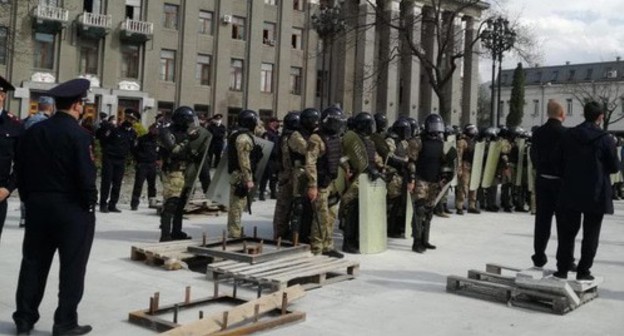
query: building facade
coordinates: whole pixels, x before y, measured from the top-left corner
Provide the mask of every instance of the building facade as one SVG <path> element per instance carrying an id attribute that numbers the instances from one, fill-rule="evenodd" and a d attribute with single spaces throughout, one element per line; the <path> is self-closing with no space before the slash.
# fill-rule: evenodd
<path id="1" fill-rule="evenodd" d="M 226 115 L 231 124 L 240 110 L 246 108 L 256 109 L 264 119 L 270 116 L 282 117 L 289 111 L 335 103 L 340 104 L 349 114 L 363 111 L 387 113 L 391 120 L 401 114 L 422 118 L 437 109 L 436 99 L 415 57 L 404 57 L 384 68 L 382 76 L 367 77 L 366 72 L 380 65 L 380 60 L 399 44 L 391 29 L 384 28 L 348 30 L 346 38 L 333 44 L 331 57 L 323 64 L 321 43 L 311 23 L 311 16 L 332 1 L 312 0 L 31 0 L 27 1 L 0 1 L 0 73 L 17 87 L 5 107 L 22 118 L 35 111 L 37 98 L 56 84 L 77 77 L 87 78 L 93 84 L 87 111 L 96 120 L 99 112 L 121 116 L 124 108 L 133 108 L 144 114 L 143 123 L 149 123 L 157 113 L 170 111 L 185 104 L 208 116 L 218 113 Z M 452 81 L 452 123 L 475 121 L 478 84 L 478 58 L 472 51 L 467 54 Z M 378 0 L 391 16 L 418 15 L 423 7 L 418 1 Z M 371 9 L 367 1 L 349 0 L 340 2 L 348 15 L 365 21 L 375 19 L 365 13 Z M 457 27 L 466 31 L 466 39 L 473 38 L 480 11 L 457 20 Z M 433 49 L 436 44 L 421 25 L 414 25 L 414 38 L 428 40 L 423 45 Z M 464 47 L 459 38 L 457 47 Z"/>
<path id="2" fill-rule="evenodd" d="M 566 114 L 565 126 L 571 127 L 584 122 L 583 109 L 584 102 L 588 100 L 594 100 L 606 106 L 611 112 L 611 122 L 608 127 L 610 131 L 624 132 L 624 62 L 618 57 L 615 61 L 580 64 L 572 64 L 568 62 L 564 65 L 526 68 L 525 73 L 525 100 L 523 120 L 521 126 L 527 129 L 544 124 L 548 118 L 547 113 L 547 105 L 549 100 L 555 100 L 563 106 Z M 502 70 L 501 79 L 501 99 L 499 103 L 500 119 L 503 124 L 510 110 L 510 100 L 514 69 Z"/>

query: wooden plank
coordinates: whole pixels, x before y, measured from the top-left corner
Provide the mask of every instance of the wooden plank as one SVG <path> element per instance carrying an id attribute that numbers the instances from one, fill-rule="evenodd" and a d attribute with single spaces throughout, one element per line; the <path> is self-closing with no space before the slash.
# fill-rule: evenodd
<path id="1" fill-rule="evenodd" d="M 522 269 L 511 267 L 493 263 L 490 263 L 486 264 L 486 271 L 490 273 L 493 273 L 502 274 L 502 270 L 506 270 L 514 272 L 518 272 L 522 271 Z"/>
<path id="2" fill-rule="evenodd" d="M 352 265 L 350 262 L 342 260 L 336 260 L 323 265 L 320 265 L 290 272 L 279 274 L 271 279 L 281 281 L 289 280 L 295 278 L 304 277 L 326 272 L 335 271 L 336 269 L 345 268 Z"/>
<path id="3" fill-rule="evenodd" d="M 300 246 L 288 247 L 283 247 L 279 249 L 272 250 L 258 254 L 249 254 L 238 252 L 239 249 L 233 250 L 226 250 L 224 251 L 218 247 L 212 248 L 191 246 L 187 247 L 189 252 L 199 255 L 217 257 L 225 259 L 228 259 L 251 263 L 260 263 L 280 258 L 284 256 L 301 253 L 309 250 L 309 245 L 298 245 Z M 242 245 L 240 249 L 241 251 L 242 249 Z"/>
<path id="4" fill-rule="evenodd" d="M 264 321 L 256 322 L 250 325 L 231 329 L 211 334 L 209 336 L 230 336 L 247 335 L 262 331 L 268 330 L 286 324 L 305 321 L 306 314 L 302 312 L 289 312 L 289 313 L 275 317 L 268 321 Z"/>
<path id="5" fill-rule="evenodd" d="M 478 270 L 468 270 L 468 278 L 473 279 L 487 281 L 506 285 L 513 286 L 516 278 L 511 276 L 507 276 L 495 273 L 491 273 Z"/>
<path id="6" fill-rule="evenodd" d="M 530 289 L 537 290 L 544 292 L 552 293 L 565 296 L 574 306 L 578 306 L 580 303 L 580 299 L 576 293 L 571 288 L 567 281 L 563 280 L 553 277 L 549 277 L 536 280 L 528 278 L 521 277 L 517 277 L 515 284 L 519 287 Z"/>
<path id="7" fill-rule="evenodd" d="M 225 273 L 242 272 L 255 271 L 269 269 L 292 263 L 296 263 L 300 261 L 304 261 L 309 259 L 314 256 L 310 253 L 305 253 L 303 254 L 290 256 L 258 264 L 253 264 L 237 262 L 231 265 L 227 265 L 226 267 L 220 267 L 217 265 L 213 264 L 207 267 L 212 270 L 219 271 Z"/>
<path id="8" fill-rule="evenodd" d="M 267 277 L 273 274 L 278 274 L 286 272 L 294 271 L 305 268 L 317 265 L 321 265 L 336 259 L 325 257 L 322 259 L 314 257 L 312 258 L 308 258 L 305 260 L 300 260 L 291 263 L 280 265 L 277 267 L 260 271 L 255 270 L 247 272 L 240 272 L 248 276 L 254 278 Z"/>
<path id="9" fill-rule="evenodd" d="M 228 315 L 227 324 L 232 325 L 248 320 L 253 319 L 256 311 L 255 306 L 259 306 L 259 313 L 263 314 L 282 306 L 282 295 L 286 292 L 289 303 L 304 296 L 305 292 L 301 286 L 294 286 L 281 291 L 269 295 L 263 296 L 255 300 L 245 303 L 227 311 Z M 224 323 L 223 318 L 223 313 L 216 313 L 205 318 L 170 330 L 161 335 L 180 336 L 186 336 L 207 335 L 221 331 Z"/>

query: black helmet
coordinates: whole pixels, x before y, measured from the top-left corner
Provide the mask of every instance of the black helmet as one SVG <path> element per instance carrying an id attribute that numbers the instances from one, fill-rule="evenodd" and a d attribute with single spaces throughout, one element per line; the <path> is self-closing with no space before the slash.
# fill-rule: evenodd
<path id="1" fill-rule="evenodd" d="M 499 131 L 497 128 L 493 127 L 487 127 L 483 133 L 483 137 L 491 140 L 497 137 L 499 133 Z"/>
<path id="2" fill-rule="evenodd" d="M 298 129 L 299 128 L 300 120 L 300 112 L 288 112 L 284 118 L 284 128 L 287 130 L 294 131 Z"/>
<path id="3" fill-rule="evenodd" d="M 302 128 L 307 130 L 310 132 L 314 131 L 318 126 L 320 115 L 319 111 L 315 108 L 306 108 L 301 112 L 300 117 L 300 124 Z"/>
<path id="4" fill-rule="evenodd" d="M 329 107 L 322 111 L 320 125 L 320 127 L 323 133 L 330 135 L 337 135 L 343 132 L 345 125 L 345 121 L 342 110 L 336 107 Z"/>
<path id="5" fill-rule="evenodd" d="M 418 122 L 415 118 L 409 117 L 407 119 L 411 127 L 411 136 L 414 137 L 419 135 L 421 130 Z"/>
<path id="6" fill-rule="evenodd" d="M 354 121 L 354 127 L 356 132 L 366 135 L 372 135 L 375 131 L 375 122 L 373 117 L 370 113 L 366 112 L 361 112 L 355 116 Z"/>
<path id="7" fill-rule="evenodd" d="M 383 132 L 387 127 L 388 122 L 385 114 L 379 112 L 374 114 L 374 117 L 376 129 L 377 132 Z"/>
<path id="8" fill-rule="evenodd" d="M 353 116 L 349 116 L 351 117 L 348 117 L 346 123 L 348 131 L 349 130 L 355 130 L 355 117 Z"/>
<path id="9" fill-rule="evenodd" d="M 476 125 L 472 124 L 467 124 L 464 128 L 462 133 L 470 138 L 475 138 L 478 134 L 479 133 L 477 128 Z"/>
<path id="10" fill-rule="evenodd" d="M 516 127 L 511 128 L 510 133 L 511 137 L 515 138 L 517 137 L 521 137 L 525 132 L 523 128 L 519 126 L 514 126 Z"/>
<path id="11" fill-rule="evenodd" d="M 498 129 L 498 135 L 503 138 L 509 138 L 511 135 L 511 133 L 508 127 L 504 125 L 500 125 Z"/>
<path id="12" fill-rule="evenodd" d="M 404 118 L 398 118 L 400 119 L 396 120 L 392 126 L 392 132 L 396 134 L 399 138 L 400 140 L 404 140 L 409 139 L 412 135 L 412 128 L 408 119 Z"/>
<path id="13" fill-rule="evenodd" d="M 190 107 L 186 106 L 180 106 L 173 112 L 172 119 L 172 123 L 177 127 L 183 129 L 187 128 L 197 120 L 194 110 Z"/>
<path id="14" fill-rule="evenodd" d="M 255 111 L 246 109 L 241 111 L 240 110 L 238 117 L 238 122 L 239 126 L 253 132 L 258 124 L 258 119 L 259 121 L 258 115 Z"/>
<path id="15" fill-rule="evenodd" d="M 446 125 L 445 128 L 444 132 L 445 136 L 455 135 L 455 129 L 450 125 Z"/>
<path id="16" fill-rule="evenodd" d="M 430 114 L 425 120 L 425 132 L 428 134 L 435 134 L 444 133 L 445 131 L 445 124 L 441 116 L 437 114 Z"/>

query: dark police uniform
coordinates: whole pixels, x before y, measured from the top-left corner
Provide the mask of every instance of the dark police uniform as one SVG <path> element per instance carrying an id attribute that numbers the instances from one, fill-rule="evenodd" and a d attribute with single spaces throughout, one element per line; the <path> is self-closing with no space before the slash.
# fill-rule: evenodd
<path id="1" fill-rule="evenodd" d="M 134 145 L 136 138 L 136 133 L 130 122 L 127 121 L 116 127 L 110 124 L 99 129 L 97 134 L 101 144 L 103 153 L 102 160 L 100 200 L 100 210 L 103 212 L 120 212 L 116 206 L 118 201 L 123 177 L 125 170 L 126 159 Z"/>
<path id="2" fill-rule="evenodd" d="M 17 118 L 6 110 L 5 111 L 0 104 L 0 188 L 4 188 L 8 190 L 9 196 L 16 187 L 16 180 L 13 167 L 18 140 L 23 132 L 23 127 Z M 7 199 L 0 201 L 0 236 L 1 236 L 7 212 Z M 16 89 L 8 82 L 4 78 L 0 77 L 0 92 L 6 92 Z"/>
<path id="3" fill-rule="evenodd" d="M 206 128 L 211 132 L 213 136 L 211 142 L 208 153 L 208 162 L 212 163 L 213 167 L 217 167 L 221 159 L 221 158 L 225 143 L 225 139 L 227 134 L 227 130 L 225 126 L 221 124 L 217 124 L 213 122 Z M 214 116 L 218 119 L 219 114 Z"/>
<path id="4" fill-rule="evenodd" d="M 277 182 L 278 164 L 279 166 L 278 157 L 278 149 L 279 135 L 278 131 L 267 127 L 266 132 L 263 136 L 264 139 L 271 141 L 274 145 L 260 183 L 259 190 L 259 199 L 264 201 L 265 197 L 265 191 L 268 183 L 270 191 L 270 198 L 273 199 L 277 198 L 276 193 Z"/>
<path id="5" fill-rule="evenodd" d="M 19 332 L 28 332 L 39 319 L 38 309 L 44 294 L 47 277 L 55 252 L 59 251 L 60 265 L 59 303 L 54 316 L 53 335 L 81 335 L 90 331 L 91 327 L 77 325 L 77 307 L 83 295 L 86 267 L 94 235 L 95 221 L 94 207 L 97 202 L 96 174 L 90 134 L 79 125 L 77 120 L 66 111 L 59 111 L 48 120 L 38 123 L 26 132 L 18 149 L 19 156 L 16 165 L 20 195 L 27 207 L 23 254 L 16 297 L 17 311 L 12 315 Z M 79 102 L 89 88 L 89 80 L 76 79 L 59 85 L 47 93 L 57 99 L 57 104 L 62 105 L 60 101 Z"/>
<path id="6" fill-rule="evenodd" d="M 158 149 L 157 137 L 155 127 L 153 125 L 148 133 L 138 138 L 136 144 L 133 149 L 133 154 L 136 161 L 135 172 L 135 180 L 132 193 L 131 206 L 131 210 L 136 210 L 138 206 L 144 182 L 147 180 L 148 188 L 148 198 L 151 202 L 156 196 L 156 179 L 157 171 Z"/>
<path id="7" fill-rule="evenodd" d="M 536 170 L 535 190 L 536 202 L 536 212 L 534 228 L 534 254 L 532 258 L 534 265 L 540 267 L 544 266 L 547 262 L 547 257 L 545 253 L 551 233 L 552 218 L 555 213 L 555 209 L 561 183 L 560 177 L 555 165 L 552 160 L 555 149 L 558 145 L 565 130 L 561 123 L 558 119 L 550 118 L 546 123 L 535 131 L 532 137 L 532 144 L 530 148 L 530 158 Z"/>

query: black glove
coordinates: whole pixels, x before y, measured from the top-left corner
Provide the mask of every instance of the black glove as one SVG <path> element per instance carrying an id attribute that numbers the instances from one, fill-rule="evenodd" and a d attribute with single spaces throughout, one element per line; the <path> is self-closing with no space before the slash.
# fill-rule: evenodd
<path id="1" fill-rule="evenodd" d="M 235 186 L 234 195 L 240 198 L 246 197 L 249 191 L 247 188 L 246 183 L 242 182 L 241 182 Z"/>
<path id="2" fill-rule="evenodd" d="M 373 167 L 369 167 L 366 172 L 367 172 L 369 179 L 372 182 L 380 178 L 384 178 L 383 177 L 382 173 L 377 170 L 377 169 Z"/>

